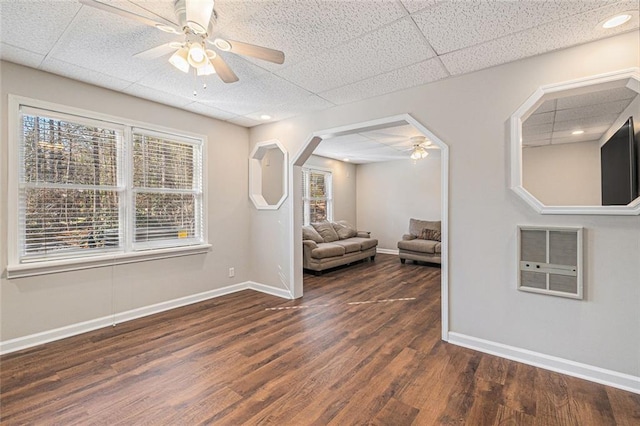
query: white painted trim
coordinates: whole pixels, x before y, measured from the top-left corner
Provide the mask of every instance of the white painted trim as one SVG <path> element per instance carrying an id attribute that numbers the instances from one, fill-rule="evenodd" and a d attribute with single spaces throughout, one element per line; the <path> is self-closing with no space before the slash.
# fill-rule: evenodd
<path id="1" fill-rule="evenodd" d="M 288 152 L 281 142 L 275 139 L 270 141 L 259 142 L 255 145 L 249 157 L 249 197 L 257 210 L 278 210 L 288 196 L 288 185 L 289 181 L 288 176 Z M 267 151 L 275 148 L 279 149 L 283 155 L 283 167 L 282 174 L 283 194 L 276 204 L 269 204 L 262 195 L 262 165 L 261 161 L 264 157 Z"/>
<path id="2" fill-rule="evenodd" d="M 282 289 L 251 281 L 247 281 L 248 289 L 260 292 L 278 297 L 288 299 L 294 299 L 293 295 L 286 289 Z"/>
<path id="3" fill-rule="evenodd" d="M 583 379 L 635 393 L 640 394 L 640 377 L 622 373 L 566 359 L 482 339 L 455 332 L 449 332 L 449 343 L 471 349 L 530 365 L 552 371 Z"/>
<path id="4" fill-rule="evenodd" d="M 387 254 L 393 255 L 397 255 L 399 254 L 399 250 L 395 249 L 388 249 L 376 248 L 376 253 Z"/>
<path id="5" fill-rule="evenodd" d="M 323 138 L 333 137 L 352 133 L 385 128 L 395 124 L 407 123 L 418 129 L 440 148 L 441 156 L 441 210 L 442 214 L 441 223 L 442 243 L 441 268 L 441 337 L 443 341 L 448 341 L 449 323 L 449 260 L 448 242 L 449 194 L 449 146 L 409 114 L 398 115 L 314 132 L 307 139 L 293 157 L 290 166 L 289 178 L 290 182 L 289 189 L 292 193 L 290 198 L 291 206 L 289 213 L 290 238 L 289 245 L 290 285 L 294 298 L 303 297 L 302 252 L 302 220 L 296 219 L 302 216 L 302 205 L 296 204 L 296 200 L 302 203 L 302 197 L 294 192 L 295 186 L 293 180 L 297 177 L 295 167 L 301 167 Z"/>
<path id="6" fill-rule="evenodd" d="M 640 197 L 635 200 L 627 206 L 546 206 L 523 187 L 522 128 L 522 122 L 528 118 L 534 110 L 546 100 L 555 96 L 558 92 L 564 95 L 586 93 L 592 86 L 609 87 L 626 87 L 640 93 L 640 68 L 631 68 L 559 83 L 546 85 L 539 88 L 513 113 L 510 119 L 510 186 L 513 191 L 537 212 L 541 214 L 568 215 L 640 215 Z"/>
<path id="7" fill-rule="evenodd" d="M 261 284 L 247 281 L 242 283 L 232 285 L 151 305 L 146 306 L 123 312 L 54 329 L 0 342 L 0 355 L 2 355 L 80 334 L 147 316 L 233 293 L 245 290 L 252 290 L 291 300 L 289 293 L 284 290 L 275 288 Z"/>

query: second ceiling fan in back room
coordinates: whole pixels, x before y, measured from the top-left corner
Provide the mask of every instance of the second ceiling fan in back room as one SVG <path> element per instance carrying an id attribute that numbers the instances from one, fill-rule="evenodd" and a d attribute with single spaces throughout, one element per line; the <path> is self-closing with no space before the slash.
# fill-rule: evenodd
<path id="1" fill-rule="evenodd" d="M 247 43 L 219 38 L 210 38 L 216 19 L 216 13 L 214 9 L 214 0 L 176 0 L 174 6 L 177 24 L 158 16 L 152 19 L 96 0 L 79 0 L 81 4 L 92 7 L 140 22 L 166 32 L 184 36 L 182 40 L 163 44 L 139 53 L 133 56 L 144 59 L 154 59 L 174 52 L 168 61 L 180 71 L 188 73 L 192 66 L 198 76 L 204 76 L 216 73 L 224 83 L 232 83 L 239 80 L 237 76 L 218 53 L 213 48 L 223 51 L 259 59 L 278 64 L 284 63 L 284 53 L 280 51 Z"/>

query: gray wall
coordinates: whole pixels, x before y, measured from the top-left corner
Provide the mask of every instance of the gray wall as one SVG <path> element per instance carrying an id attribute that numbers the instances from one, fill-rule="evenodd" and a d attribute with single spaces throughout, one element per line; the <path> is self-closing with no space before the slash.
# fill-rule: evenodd
<path id="1" fill-rule="evenodd" d="M 165 106 L 10 63 L 1 62 L 2 123 L 0 153 L 0 268 L 4 273 L 7 263 L 7 236 L 6 221 L 8 208 L 7 201 L 7 94 L 14 94 L 190 132 L 203 134 L 208 137 L 207 152 L 208 176 L 207 187 L 209 240 L 213 247 L 212 252 L 205 255 L 189 256 L 170 259 L 18 279 L 0 279 L 0 337 L 3 341 L 102 317 L 125 311 L 246 281 L 250 275 L 249 241 L 248 156 L 248 129 L 181 110 Z M 228 267 L 235 267 L 235 278 L 228 278 Z"/>
<path id="2" fill-rule="evenodd" d="M 589 142 L 542 146 L 523 149 L 523 187 L 544 204 L 550 206 L 561 205 L 590 206 L 601 205 L 601 182 L 600 147 L 598 141 Z"/>
<path id="3" fill-rule="evenodd" d="M 637 66 L 640 49 L 637 32 L 622 35 L 386 95 L 251 129 L 251 143 L 277 138 L 287 147 L 294 160 L 313 132 L 408 112 L 450 146 L 449 198 L 450 242 L 449 286 L 450 330 L 466 335 L 637 376 L 640 372 L 640 217 L 560 216 L 539 215 L 509 189 L 509 117 L 539 86 Z M 586 300 L 580 301 L 516 291 L 516 226 L 521 225 L 585 226 L 586 230 L 585 255 Z M 272 216 L 252 214 L 253 229 L 277 227 L 284 242 L 275 247 L 272 239 L 252 238 L 252 248 L 260 253 L 262 268 L 253 269 L 253 279 L 266 284 L 292 287 L 301 281 L 301 272 L 291 267 L 290 258 L 296 255 L 290 234 L 294 197 L 290 196 L 278 212 Z"/>
<path id="4" fill-rule="evenodd" d="M 378 239 L 380 249 L 397 251 L 397 243 L 403 234 L 408 233 L 409 218 L 413 217 L 426 220 L 441 220 L 441 179 L 440 154 L 439 150 L 429 150 L 430 155 L 425 159 L 415 162 L 411 159 L 358 165 L 357 170 L 357 212 L 359 229 L 371 231 L 373 237 Z"/>

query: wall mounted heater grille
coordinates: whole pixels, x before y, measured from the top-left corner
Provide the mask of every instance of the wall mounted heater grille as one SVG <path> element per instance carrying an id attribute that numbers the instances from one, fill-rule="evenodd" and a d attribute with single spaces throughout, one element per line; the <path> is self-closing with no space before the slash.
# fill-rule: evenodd
<path id="1" fill-rule="evenodd" d="M 583 228 L 538 227 L 518 226 L 518 290 L 546 294 L 579 299 L 583 299 L 582 259 Z"/>

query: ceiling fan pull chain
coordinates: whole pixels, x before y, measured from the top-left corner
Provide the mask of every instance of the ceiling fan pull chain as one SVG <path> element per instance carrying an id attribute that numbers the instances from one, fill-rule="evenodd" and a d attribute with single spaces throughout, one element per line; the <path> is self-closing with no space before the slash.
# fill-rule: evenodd
<path id="1" fill-rule="evenodd" d="M 193 95 L 195 97 L 197 97 L 197 73 L 195 69 L 194 70 L 194 83 L 193 88 L 194 86 Z"/>

